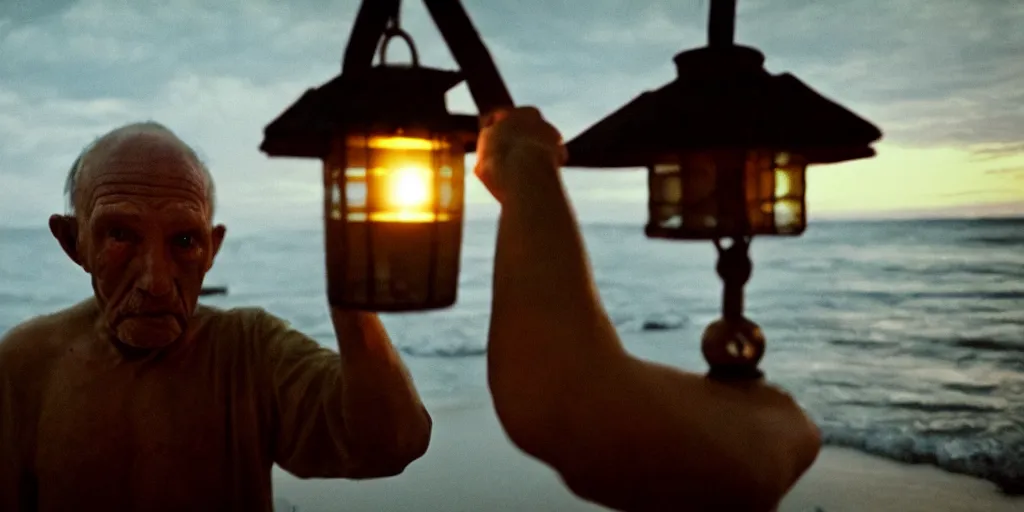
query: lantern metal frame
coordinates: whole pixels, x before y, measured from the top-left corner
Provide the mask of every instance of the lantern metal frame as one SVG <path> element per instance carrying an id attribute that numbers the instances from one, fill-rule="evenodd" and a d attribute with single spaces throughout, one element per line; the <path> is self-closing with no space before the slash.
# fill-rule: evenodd
<path id="1" fill-rule="evenodd" d="M 760 327 L 743 316 L 743 289 L 754 269 L 748 251 L 754 235 L 801 235 L 806 224 L 806 194 L 801 195 L 799 228 L 785 231 L 750 225 L 750 193 L 745 182 L 749 170 L 734 161 L 719 169 L 723 159 L 712 158 L 715 208 L 724 204 L 732 210 L 747 208 L 731 222 L 719 229 L 717 218 L 707 230 L 658 224 L 659 215 L 670 210 L 653 195 L 660 192 L 657 173 L 661 165 L 676 166 L 676 173 L 696 172 L 686 164 L 696 155 L 728 154 L 750 159 L 757 152 L 792 154 L 805 188 L 807 165 L 846 161 L 874 156 L 870 144 L 882 137 L 879 128 L 836 103 L 825 98 L 789 74 L 771 75 L 763 67 L 764 55 L 756 49 L 734 44 L 736 0 L 710 0 L 707 47 L 680 52 L 674 59 L 678 78 L 656 90 L 645 92 L 567 142 L 568 167 L 627 168 L 647 167 L 649 175 L 649 218 L 645 231 L 649 237 L 686 240 L 701 239 L 713 241 L 718 252 L 717 271 L 723 282 L 722 318 L 710 325 L 702 337 L 702 352 L 710 367 L 709 376 L 720 379 L 750 379 L 764 376 L 757 366 L 764 352 L 765 339 Z M 681 209 L 685 189 L 671 197 Z"/>
<path id="2" fill-rule="evenodd" d="M 261 150 L 269 156 L 319 158 L 324 164 L 324 214 L 329 303 L 335 307 L 376 311 L 414 311 L 446 308 L 455 303 L 463 218 L 461 206 L 456 217 L 441 223 L 439 215 L 425 225 L 409 226 L 387 225 L 373 220 L 372 213 L 358 223 L 349 218 L 348 171 L 352 137 L 362 137 L 367 144 L 375 136 L 399 136 L 434 139 L 437 134 L 446 134 L 446 143 L 455 146 L 452 156 L 475 151 L 479 116 L 449 114 L 445 105 L 445 91 L 465 80 L 480 114 L 514 105 L 495 65 L 458 0 L 423 0 L 461 70 L 449 71 L 421 67 L 413 38 L 400 27 L 400 0 L 364 0 L 356 17 L 344 55 L 341 74 L 318 88 L 310 89 L 265 128 Z M 389 286 L 397 284 L 386 268 L 377 269 L 381 254 L 374 255 L 374 246 L 384 237 L 405 247 L 409 237 L 426 240 L 426 292 L 419 294 L 404 289 L 406 300 L 396 299 Z M 411 59 L 410 66 L 397 66 L 387 63 L 387 51 L 392 40 L 398 38 L 408 43 Z M 456 168 L 452 179 L 465 180 L 461 161 L 449 165 Z M 403 271 L 409 265 L 408 255 L 389 250 L 388 258 L 401 256 Z M 438 270 L 440 259 L 450 260 L 454 250 L 454 261 Z M 457 183 L 460 204 L 464 193 L 464 183 Z M 431 170 L 436 185 L 440 168 Z M 422 236 L 428 226 L 432 231 L 431 237 Z M 379 50 L 380 65 L 372 65 Z M 376 197 L 374 190 L 367 190 L 368 197 Z M 434 198 L 435 215 L 440 201 Z M 367 147 L 366 160 L 374 153 Z M 342 210 L 334 218 L 332 208 Z M 408 232 L 403 238 L 397 231 Z"/>

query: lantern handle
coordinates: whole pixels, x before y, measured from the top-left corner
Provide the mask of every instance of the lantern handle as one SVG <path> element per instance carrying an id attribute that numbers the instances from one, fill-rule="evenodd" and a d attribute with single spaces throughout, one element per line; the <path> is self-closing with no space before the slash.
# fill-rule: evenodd
<path id="1" fill-rule="evenodd" d="M 412 68 L 420 68 L 418 53 L 415 45 L 410 35 L 405 31 L 399 27 L 397 19 L 393 19 L 391 23 L 385 28 L 384 35 L 379 52 L 380 64 L 386 67 L 387 63 L 387 50 L 392 39 L 396 37 L 403 39 L 406 43 L 410 51 Z"/>
<path id="2" fill-rule="evenodd" d="M 495 110 L 515 106 L 512 98 L 492 58 L 464 8 L 459 0 L 424 0 L 425 5 L 458 65 L 466 79 L 466 84 L 481 116 L 485 116 Z"/>
<path id="3" fill-rule="evenodd" d="M 514 107 L 514 102 L 492 58 L 464 8 L 459 0 L 423 0 L 429 13 L 465 78 L 471 96 L 481 116 L 501 108 Z M 343 73 L 361 74 L 370 69 L 381 36 L 399 16 L 401 0 L 362 0 L 352 30 L 343 61 Z"/>
<path id="4" fill-rule="evenodd" d="M 353 75 L 364 73 L 370 69 L 383 32 L 391 21 L 400 11 L 400 0 L 363 0 L 357 13 L 345 51 L 342 64 L 343 73 Z"/>

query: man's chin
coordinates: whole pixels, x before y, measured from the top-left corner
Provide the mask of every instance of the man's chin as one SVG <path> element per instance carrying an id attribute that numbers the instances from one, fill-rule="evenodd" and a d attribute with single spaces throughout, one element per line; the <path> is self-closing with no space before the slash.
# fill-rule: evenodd
<path id="1" fill-rule="evenodd" d="M 126 345 L 138 348 L 149 349 L 165 347 L 172 344 L 179 339 L 183 331 L 179 320 L 173 315 L 139 316 L 132 316 L 124 318 L 119 322 L 115 330 L 118 340 Z"/>

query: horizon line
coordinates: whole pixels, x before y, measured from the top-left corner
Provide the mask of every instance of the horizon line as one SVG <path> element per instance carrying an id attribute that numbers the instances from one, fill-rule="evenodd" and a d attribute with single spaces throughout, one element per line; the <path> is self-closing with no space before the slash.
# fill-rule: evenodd
<path id="1" fill-rule="evenodd" d="M 962 215 L 946 215 L 936 214 L 917 216 L 909 214 L 891 216 L 873 215 L 826 215 L 808 220 L 808 226 L 818 223 L 850 223 L 873 222 L 929 222 L 952 221 L 1024 221 L 1024 212 L 1013 212 L 1004 214 Z M 582 226 L 610 225 L 617 226 L 624 226 L 635 225 L 642 228 L 643 221 L 638 223 L 633 219 L 623 219 L 619 221 L 606 219 L 587 221 L 581 218 L 578 223 Z M 320 225 L 295 224 L 281 224 L 266 226 L 271 229 L 280 230 L 294 230 L 299 231 L 319 229 Z M 0 223 L 0 229 L 25 230 L 47 229 L 47 225 Z M 463 219 L 465 223 L 471 223 L 498 220 L 496 216 L 483 216 L 467 217 Z"/>

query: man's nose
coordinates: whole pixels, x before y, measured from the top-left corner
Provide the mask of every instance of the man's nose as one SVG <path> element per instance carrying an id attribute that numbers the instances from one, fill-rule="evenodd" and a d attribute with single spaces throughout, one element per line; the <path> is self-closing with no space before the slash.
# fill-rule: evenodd
<path id="1" fill-rule="evenodd" d="M 142 264 L 142 270 L 140 278 L 137 282 L 137 288 L 151 296 L 156 297 L 161 297 L 170 294 L 173 290 L 173 279 L 169 259 L 164 256 L 160 250 L 150 250 L 144 257 Z"/>

